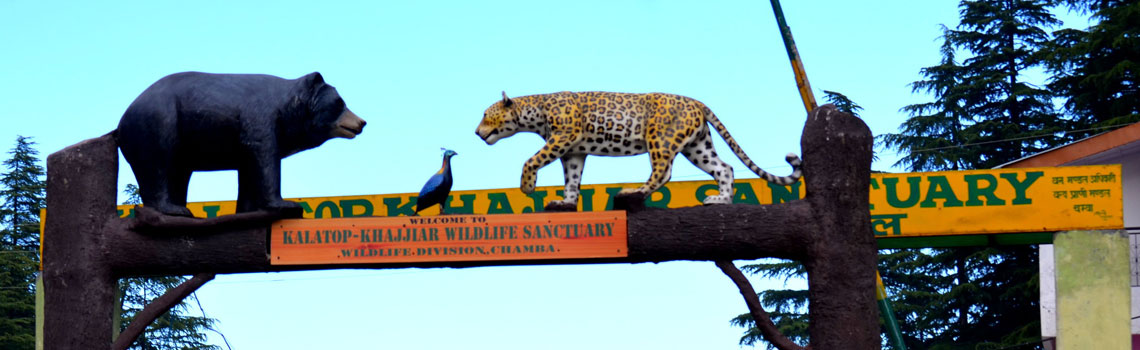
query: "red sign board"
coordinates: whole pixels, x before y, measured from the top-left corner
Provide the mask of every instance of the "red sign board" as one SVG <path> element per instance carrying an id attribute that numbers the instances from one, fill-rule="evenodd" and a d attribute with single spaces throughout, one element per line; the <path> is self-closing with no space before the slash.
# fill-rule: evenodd
<path id="1" fill-rule="evenodd" d="M 324 219 L 320 220 L 302 219 L 281 220 L 272 224 L 270 254 L 273 265 L 347 264 L 558 259 L 626 257 L 628 253 L 627 243 L 626 216 L 624 211 L 551 213 L 502 215 L 452 215 L 421 217 L 379 217 Z"/>

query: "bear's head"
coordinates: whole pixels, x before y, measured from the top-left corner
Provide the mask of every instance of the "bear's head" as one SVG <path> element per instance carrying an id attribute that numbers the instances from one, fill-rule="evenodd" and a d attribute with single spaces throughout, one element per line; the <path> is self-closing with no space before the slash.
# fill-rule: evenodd
<path id="1" fill-rule="evenodd" d="M 304 138 L 308 139 L 308 144 L 315 147 L 329 139 L 337 137 L 351 139 L 362 132 L 366 122 L 347 108 L 344 101 L 334 87 L 325 83 L 320 73 L 314 72 L 297 79 L 301 93 L 297 97 L 297 101 L 305 116 Z"/>

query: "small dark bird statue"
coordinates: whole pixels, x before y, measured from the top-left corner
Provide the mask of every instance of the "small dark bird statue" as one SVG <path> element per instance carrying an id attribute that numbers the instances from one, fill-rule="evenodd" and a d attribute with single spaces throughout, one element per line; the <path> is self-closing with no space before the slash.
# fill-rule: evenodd
<path id="1" fill-rule="evenodd" d="M 450 164 L 451 157 L 458 154 L 454 151 L 442 148 L 443 152 L 443 163 L 441 169 L 429 179 L 420 191 L 415 210 L 417 214 L 421 211 L 436 204 L 440 204 L 440 214 L 444 214 L 446 209 L 446 203 L 452 184 L 452 176 Z"/>

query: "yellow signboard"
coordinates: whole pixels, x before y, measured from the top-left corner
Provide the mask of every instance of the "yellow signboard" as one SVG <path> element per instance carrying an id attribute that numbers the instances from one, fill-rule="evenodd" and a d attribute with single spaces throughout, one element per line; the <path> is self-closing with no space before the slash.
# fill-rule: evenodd
<path id="1" fill-rule="evenodd" d="M 1044 232 L 1079 229 L 1114 229 L 1123 227 L 1122 188 L 1119 165 L 1007 169 L 890 174 L 886 173 L 872 174 L 870 192 L 872 225 L 879 238 L 1020 232 Z M 304 218 L 315 219 L 361 217 L 412 216 L 417 193 L 398 194 L 333 197 L 289 198 L 300 203 L 304 209 Z M 485 190 L 453 191 L 449 199 L 449 214 L 469 215 L 530 213 L 540 211 L 544 203 L 561 198 L 561 186 L 540 187 L 528 196 L 516 188 Z M 770 204 L 802 199 L 807 191 L 802 181 L 788 186 L 773 185 L 761 179 L 738 179 L 734 186 L 734 203 Z M 650 197 L 646 204 L 653 207 L 672 208 L 700 205 L 705 197 L 716 192 L 716 184 L 711 181 L 678 181 L 669 183 Z M 579 208 L 583 212 L 611 210 L 614 196 L 624 187 L 638 187 L 639 183 L 582 185 Z M 188 208 L 199 217 L 211 217 L 233 213 L 236 205 L 233 201 L 189 203 Z M 132 206 L 119 206 L 120 216 L 132 216 Z M 427 217 L 439 212 L 435 208 L 419 213 Z"/>
<path id="2" fill-rule="evenodd" d="M 271 265 L 319 264 L 341 264 L 515 260 L 627 257 L 626 213 L 622 211 L 603 212 L 551 213 L 520 215 L 451 215 L 427 217 L 383 217 L 316 220 L 297 219 L 276 221 L 272 226 L 270 247 Z"/>
<path id="3" fill-rule="evenodd" d="M 1081 229 L 1118 229 L 1123 227 L 1123 204 L 1119 165 L 955 171 L 923 173 L 877 174 L 872 175 L 870 197 L 873 229 L 878 237 L 893 237 L 1062 231 Z"/>
<path id="4" fill-rule="evenodd" d="M 385 216 L 413 216 L 418 193 L 413 193 L 329 197 L 285 198 L 291 201 L 299 202 L 304 210 L 303 217 L 310 219 Z M 485 214 L 519 214 L 540 211 L 546 202 L 561 198 L 563 191 L 561 186 L 538 187 L 532 194 L 524 194 L 517 188 L 482 190 L 451 191 L 448 201 L 448 214 L 480 215 Z M 669 183 L 653 194 L 647 201 L 647 206 L 661 208 L 675 208 L 701 205 L 706 196 L 717 193 L 717 185 L 711 181 L 678 181 Z M 771 204 L 801 199 L 804 193 L 801 181 L 788 186 L 773 185 L 761 179 L 740 179 L 734 185 L 734 202 L 749 204 Z M 579 211 L 588 212 L 593 211 L 612 210 L 614 197 L 621 189 L 640 186 L 640 182 L 615 184 L 582 185 L 580 190 Z M 191 202 L 187 206 L 197 217 L 213 217 L 235 213 L 236 207 L 235 201 Z M 133 217 L 133 205 L 120 205 L 118 209 L 120 217 Z M 438 215 L 438 206 L 419 212 L 421 216 Z"/>

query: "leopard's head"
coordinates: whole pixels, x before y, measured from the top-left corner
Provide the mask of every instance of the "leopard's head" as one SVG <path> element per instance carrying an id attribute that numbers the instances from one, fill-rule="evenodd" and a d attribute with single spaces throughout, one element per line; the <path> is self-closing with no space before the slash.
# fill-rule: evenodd
<path id="1" fill-rule="evenodd" d="M 476 130 L 476 134 L 490 146 L 500 139 L 511 136 L 519 131 L 519 106 L 515 103 L 503 92 L 502 101 L 498 101 L 486 109 L 482 120 Z"/>

